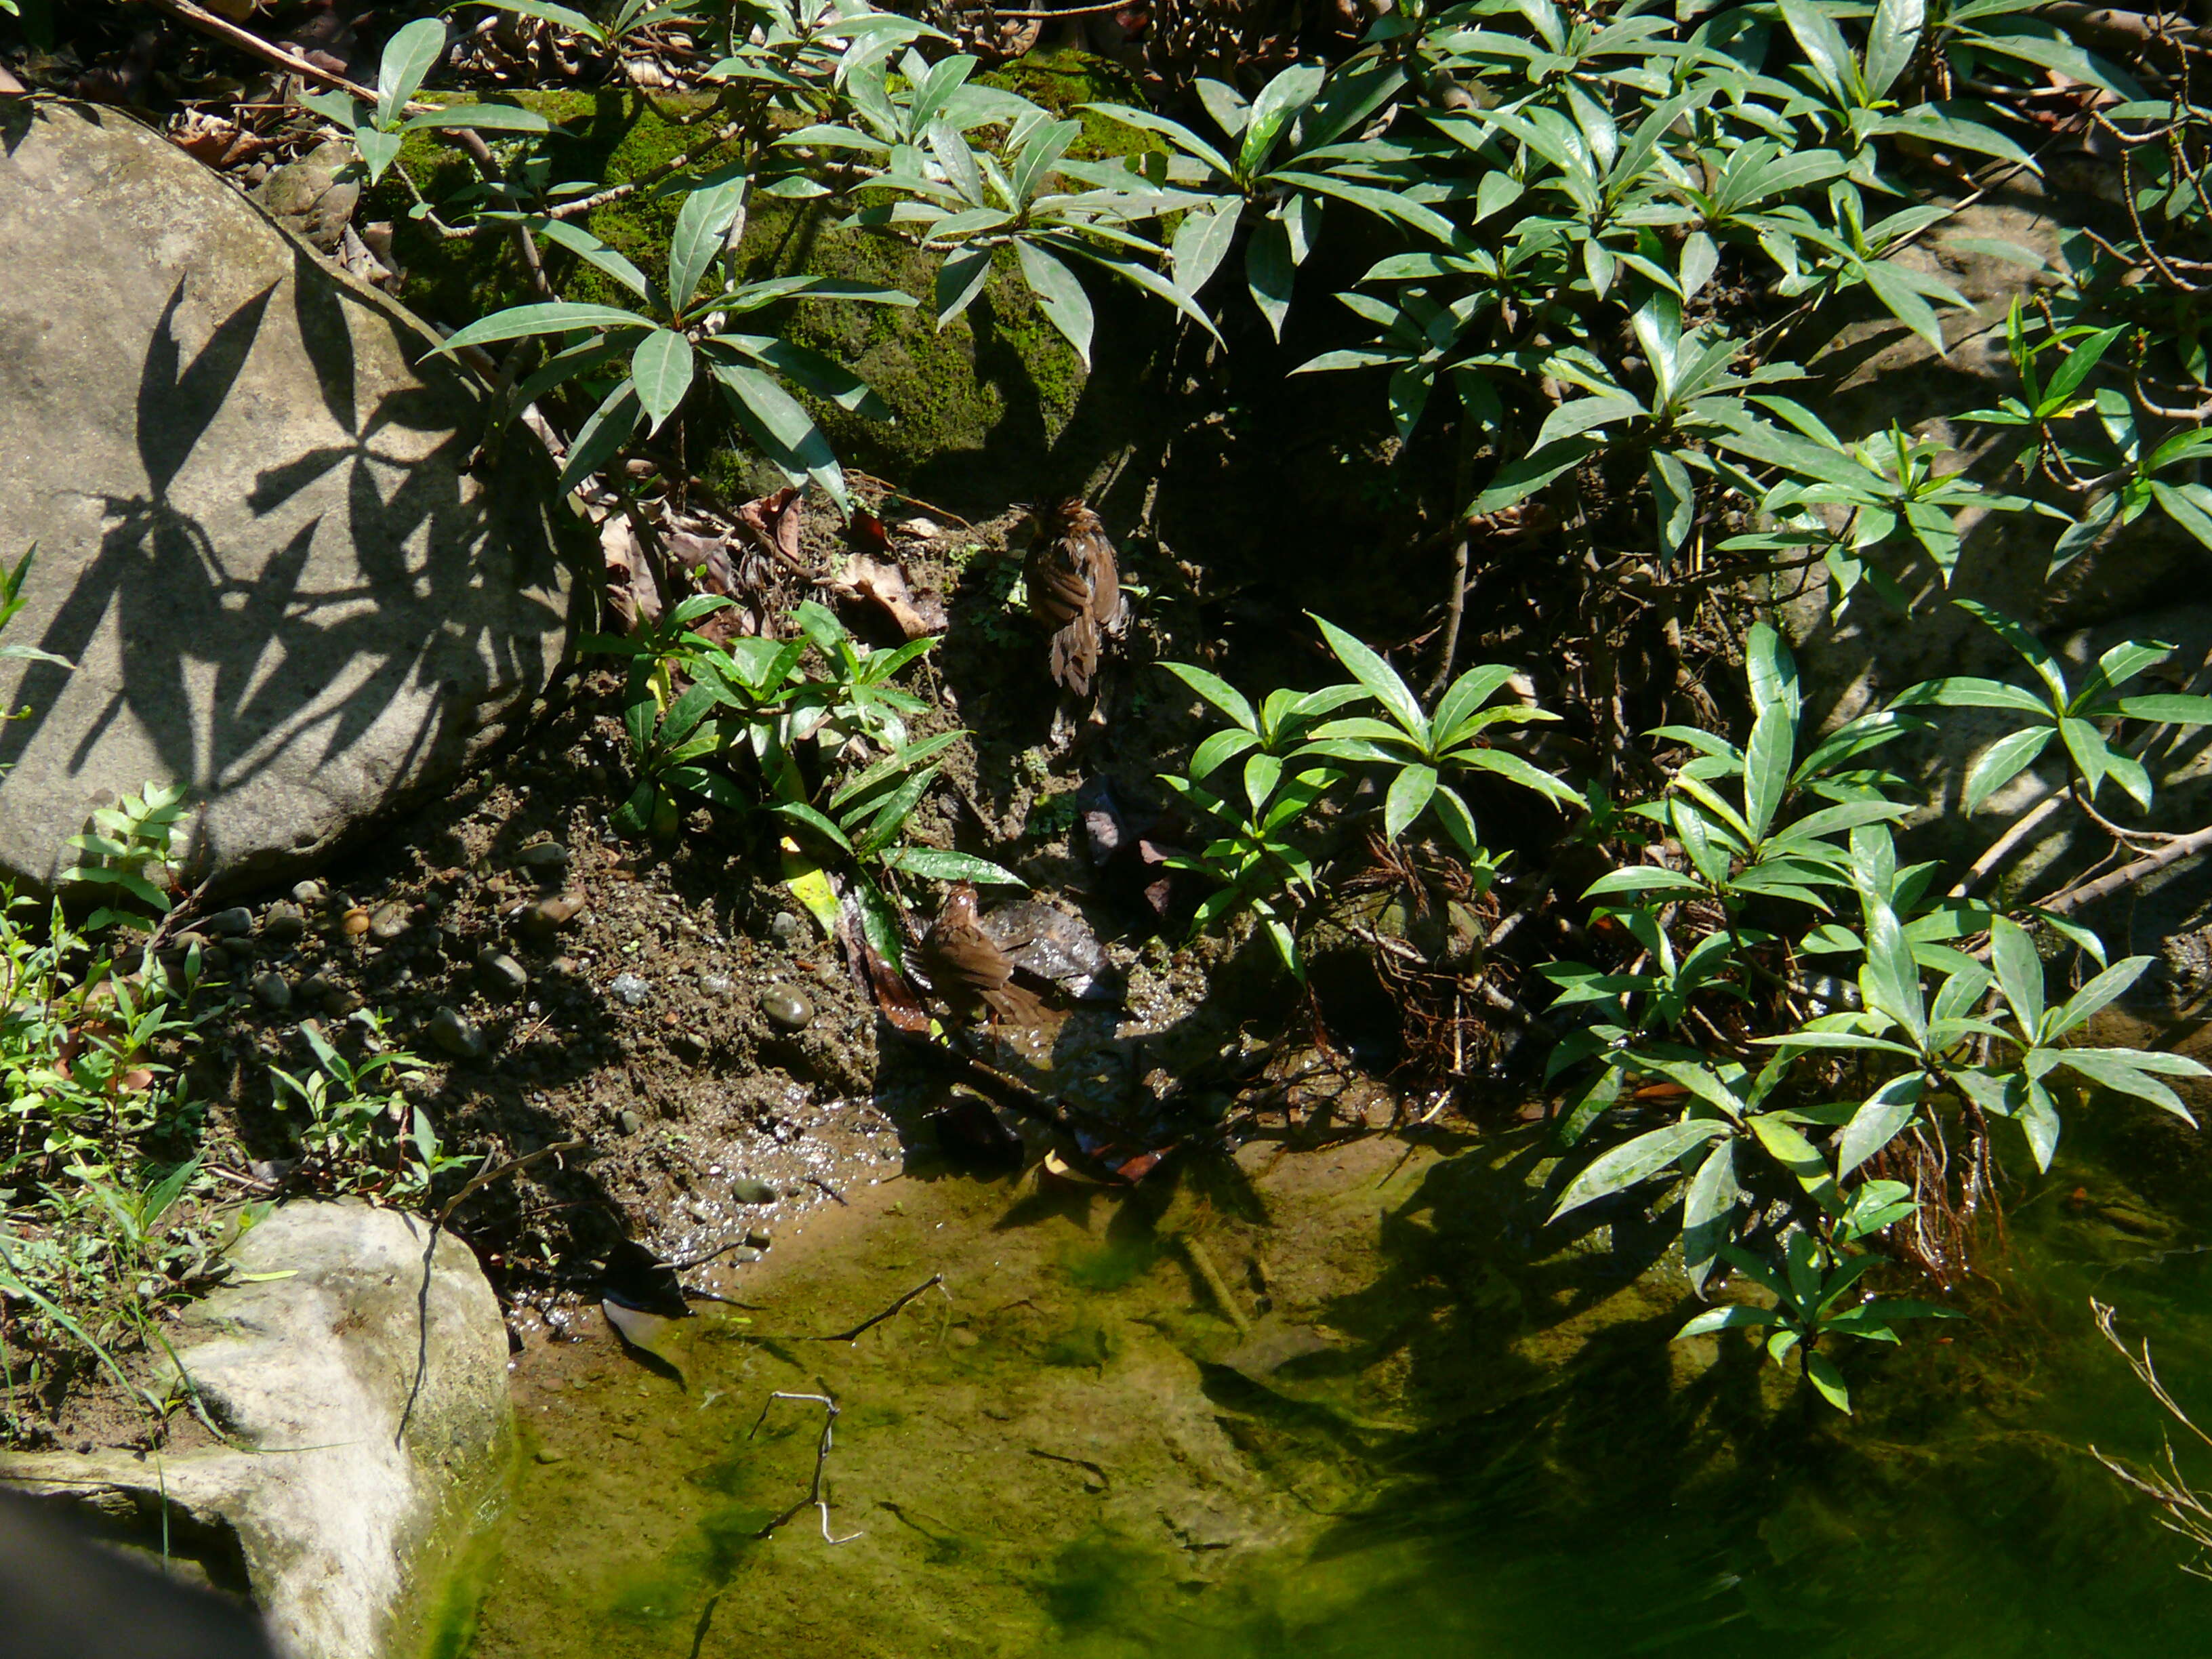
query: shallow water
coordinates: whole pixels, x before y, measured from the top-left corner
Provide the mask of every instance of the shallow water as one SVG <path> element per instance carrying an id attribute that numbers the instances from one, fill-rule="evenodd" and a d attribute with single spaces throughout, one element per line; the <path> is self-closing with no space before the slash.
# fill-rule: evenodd
<path id="1" fill-rule="evenodd" d="M 472 1632 L 457 1617 L 440 1645 L 483 1659 L 878 1653 L 1267 1656 L 1614 1656 L 1633 1653 L 1967 1656 L 2171 1656 L 2212 1650 L 2212 1587 L 2176 1571 L 2184 1547 L 2086 1455 L 2090 1442 L 2140 1458 L 2159 1446 L 2159 1415 L 2089 1324 L 2088 1295 L 2117 1304 L 2185 1403 L 2212 1406 L 2212 1261 L 2196 1197 L 2202 1164 L 2164 1130 L 2129 1120 L 2013 1205 L 2011 1270 L 1969 1319 L 1932 1328 L 1901 1352 L 1846 1355 L 1860 1413 L 1848 1422 L 1786 1386 L 1745 1346 L 1668 1343 L 1686 1298 L 1617 1242 L 1537 1254 L 1525 1229 L 1524 1174 L 1537 1149 L 1512 1139 L 1416 1150 L 1385 1141 L 1287 1157 L 1266 1148 L 1131 1200 L 953 1177 L 884 1184 L 778 1249 L 736 1294 L 761 1306 L 684 1322 L 657 1375 L 604 1337 L 532 1352 L 518 1372 L 529 1449 L 510 1524 Z M 751 1535 L 808 1492 L 823 1413 L 817 1405 L 764 1400 L 772 1389 L 832 1393 L 841 1404 L 827 1474 L 832 1546 L 809 1508 L 763 1542 Z M 939 1272 L 945 1280 L 852 1342 L 821 1342 Z M 1184 1242 L 1193 1237 L 1251 1328 L 1233 1328 Z"/>

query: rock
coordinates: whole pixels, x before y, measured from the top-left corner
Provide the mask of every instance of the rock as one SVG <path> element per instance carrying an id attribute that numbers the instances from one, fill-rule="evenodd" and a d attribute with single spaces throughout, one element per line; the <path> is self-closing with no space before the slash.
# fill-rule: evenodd
<path id="1" fill-rule="evenodd" d="M 809 942 L 810 935 L 807 925 L 802 919 L 792 912 L 780 911 L 770 919 L 769 927 L 771 935 L 787 949 L 798 950 Z"/>
<path id="2" fill-rule="evenodd" d="M 761 994 L 760 1005 L 763 1012 L 771 1024 L 786 1030 L 797 1031 L 807 1026 L 814 1018 L 814 1006 L 804 992 L 787 983 L 779 983 L 771 986 Z"/>
<path id="3" fill-rule="evenodd" d="M 514 855 L 515 866 L 533 874 L 547 884 L 557 883 L 564 878 L 569 863 L 567 849 L 557 842 L 542 841 L 525 847 Z"/>
<path id="4" fill-rule="evenodd" d="M 152 781 L 190 787 L 177 845 L 190 880 L 213 879 L 219 892 L 301 872 L 368 816 L 465 765 L 527 706 L 562 648 L 568 604 L 544 456 L 527 442 L 506 445 L 496 477 L 469 472 L 483 423 L 483 397 L 416 320 L 386 298 L 330 271 L 240 195 L 157 133 L 118 112 L 43 100 L 0 112 L 0 555 L 39 549 L 9 640 L 43 647 L 77 665 L 0 661 L 0 706 L 31 711 L 0 732 L 0 870 L 50 886 L 88 812 Z"/>
<path id="5" fill-rule="evenodd" d="M 735 983 L 726 975 L 707 974 L 700 977 L 701 990 L 706 994 L 721 1000 L 734 995 Z"/>
<path id="6" fill-rule="evenodd" d="M 477 954 L 475 963 L 478 977 L 488 994 L 503 999 L 518 996 L 526 988 L 529 981 L 527 973 L 514 958 L 488 945 Z"/>
<path id="7" fill-rule="evenodd" d="M 357 1659 L 416 1651 L 486 1504 L 496 1498 L 513 1426 L 505 1374 L 508 1348 L 497 1303 L 468 1248 L 417 1217 L 348 1201 L 283 1205 L 243 1234 L 227 1258 L 240 1274 L 263 1277 L 218 1289 L 167 1327 L 165 1346 L 235 1443 L 171 1453 L 155 1461 L 129 1451 L 0 1455 L 0 1478 L 42 1495 L 73 1497 L 105 1512 L 142 1515 L 146 1543 L 159 1547 L 163 1499 L 171 1506 L 172 1548 L 242 1561 L 280 1650 L 292 1659 Z"/>
<path id="8" fill-rule="evenodd" d="M 550 939 L 585 908 L 582 895 L 564 893 L 543 898 L 524 908 L 518 916 L 517 926 L 525 934 L 535 940 L 543 942 Z"/>
<path id="9" fill-rule="evenodd" d="M 307 925 L 306 916 L 295 904 L 280 902 L 264 914 L 261 927 L 261 936 L 270 944 L 286 947 L 295 942 L 305 934 Z"/>
<path id="10" fill-rule="evenodd" d="M 732 1179 L 729 1187 L 729 1196 L 735 1203 L 749 1205 L 764 1205 L 777 1202 L 781 1195 L 775 1187 L 755 1178 L 740 1176 Z"/>
<path id="11" fill-rule="evenodd" d="M 617 975 L 608 986 L 609 994 L 625 1006 L 634 1008 L 642 1006 L 650 995 L 650 987 L 647 981 L 633 973 L 625 972 Z"/>
<path id="12" fill-rule="evenodd" d="M 438 1007 L 425 1028 L 431 1042 L 446 1053 L 463 1060 L 480 1060 L 488 1053 L 488 1043 L 478 1027 L 448 1006 Z"/>
<path id="13" fill-rule="evenodd" d="M 280 1012 L 289 1008 L 293 1000 L 292 988 L 282 974 L 271 970 L 266 970 L 253 976 L 250 986 L 256 999 L 272 1012 Z"/>
<path id="14" fill-rule="evenodd" d="M 623 1109 L 617 1115 L 617 1125 L 622 1133 L 632 1137 L 640 1133 L 643 1127 L 643 1120 L 634 1109 Z"/>
<path id="15" fill-rule="evenodd" d="M 403 902 L 392 901 L 379 906 L 368 916 L 368 931 L 377 940 L 387 942 L 398 939 L 413 925 L 410 908 Z"/>
<path id="16" fill-rule="evenodd" d="M 316 906 L 323 902 L 325 896 L 321 884 L 311 879 L 296 883 L 291 890 L 291 896 L 294 902 L 302 906 Z"/>
<path id="17" fill-rule="evenodd" d="M 295 994 L 299 1001 L 313 1006 L 325 1006 L 341 988 L 324 973 L 319 971 L 309 975 L 297 986 Z"/>
<path id="18" fill-rule="evenodd" d="M 343 915 L 340 923 L 341 932 L 349 938 L 359 939 L 368 932 L 372 921 L 368 911 L 359 907 L 349 908 Z"/>
<path id="19" fill-rule="evenodd" d="M 709 1047 L 704 1038 L 694 1032 L 684 1031 L 677 1033 L 669 1039 L 670 1047 L 679 1057 L 689 1063 L 696 1064 L 705 1060 Z"/>
<path id="20" fill-rule="evenodd" d="M 229 908 L 209 917 L 203 924 L 204 933 L 216 938 L 229 938 L 243 936 L 250 933 L 253 926 L 252 914 L 248 908 L 241 906 Z"/>
<path id="21" fill-rule="evenodd" d="M 1077 999 L 1109 1000 L 1119 997 L 1122 988 L 1104 950 L 1085 921 L 1056 906 L 1037 899 L 999 907 L 979 916 L 981 929 L 1004 951 L 1017 969 L 1056 983 Z"/>

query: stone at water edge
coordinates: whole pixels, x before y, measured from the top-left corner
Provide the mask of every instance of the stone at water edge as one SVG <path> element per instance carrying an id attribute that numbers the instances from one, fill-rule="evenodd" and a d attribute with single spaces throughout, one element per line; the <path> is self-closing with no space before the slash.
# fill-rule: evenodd
<path id="1" fill-rule="evenodd" d="M 153 781 L 185 783 L 191 805 L 182 826 L 188 876 L 238 888 L 319 856 L 372 811 L 466 763 L 537 694 L 568 633 L 568 580 L 556 556 L 549 470 L 530 444 L 508 444 L 497 477 L 471 475 L 483 400 L 421 325 L 389 301 L 333 273 L 216 175 L 121 112 L 43 101 L 0 108 L 0 556 L 11 568 L 33 542 L 39 550 L 8 642 L 40 646 L 77 666 L 0 661 L 0 707 L 30 708 L 0 733 L 0 871 L 51 884 L 89 812 Z"/>
<path id="2" fill-rule="evenodd" d="M 447 1577 L 495 1501 L 510 1435 L 506 1336 L 496 1300 L 468 1248 L 419 1218 L 350 1201 L 283 1205 L 242 1237 L 227 1258 L 241 1277 L 185 1311 L 169 1341 L 213 1413 L 240 1443 L 145 1460 L 125 1451 L 0 1455 L 0 1479 L 45 1494 L 75 1494 L 104 1509 L 136 1507 L 157 1544 L 162 1492 L 179 1514 L 172 1533 L 181 1551 L 206 1538 L 212 1564 L 235 1549 L 286 1659 L 394 1659 L 414 1651 Z"/>

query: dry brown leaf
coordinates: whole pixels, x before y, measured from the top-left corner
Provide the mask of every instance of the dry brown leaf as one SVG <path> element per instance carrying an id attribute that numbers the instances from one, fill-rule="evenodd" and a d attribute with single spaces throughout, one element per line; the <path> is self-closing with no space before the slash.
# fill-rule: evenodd
<path id="1" fill-rule="evenodd" d="M 915 595 L 899 565 L 862 554 L 854 556 L 839 578 L 830 585 L 833 592 L 872 603 L 884 611 L 908 641 L 944 632 L 948 623 L 942 602 L 933 594 Z"/>

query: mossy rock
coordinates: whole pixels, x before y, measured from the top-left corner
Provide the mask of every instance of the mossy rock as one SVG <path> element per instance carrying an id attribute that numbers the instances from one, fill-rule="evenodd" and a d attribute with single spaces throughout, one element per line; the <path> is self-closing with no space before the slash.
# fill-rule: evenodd
<path id="1" fill-rule="evenodd" d="M 880 234 L 836 228 L 837 213 L 815 205 L 757 197 L 740 253 L 749 278 L 805 272 L 902 290 L 923 301 L 911 309 L 837 301 L 796 301 L 748 317 L 748 330 L 778 332 L 850 367 L 874 388 L 896 418 L 890 425 L 805 397 L 842 460 L 956 509 L 991 509 L 1008 500 L 1079 487 L 1096 463 L 1145 422 L 1150 369 L 1177 326 L 1165 307 L 1107 280 L 1088 282 L 1097 314 L 1102 365 L 1092 374 L 1042 315 L 1007 252 L 969 311 L 939 330 L 931 306 L 939 259 Z M 515 94 L 553 121 L 552 176 L 601 188 L 644 175 L 711 135 L 708 125 L 678 125 L 631 93 Z M 395 180 L 373 195 L 369 216 L 392 217 L 408 303 L 434 320 L 455 325 L 530 298 L 506 238 L 447 239 L 406 215 L 410 203 Z M 1012 64 L 987 78 L 1060 112 L 1090 100 L 1126 101 L 1135 95 L 1125 73 L 1102 60 L 1068 53 Z M 641 191 L 593 210 L 583 223 L 658 283 L 681 198 Z M 743 496 L 774 481 L 719 410 L 693 419 L 692 465 L 721 493 Z M 461 155 L 427 133 L 410 136 L 401 161 L 434 202 L 468 189 L 474 175 Z M 633 307 L 635 297 L 613 278 L 558 250 L 546 250 L 547 270 L 564 299 Z M 1094 115 L 1078 115 L 1086 128 L 1075 153 L 1100 157 L 1145 149 L 1155 141 Z M 700 167 L 736 159 L 736 151 L 707 149 Z"/>

